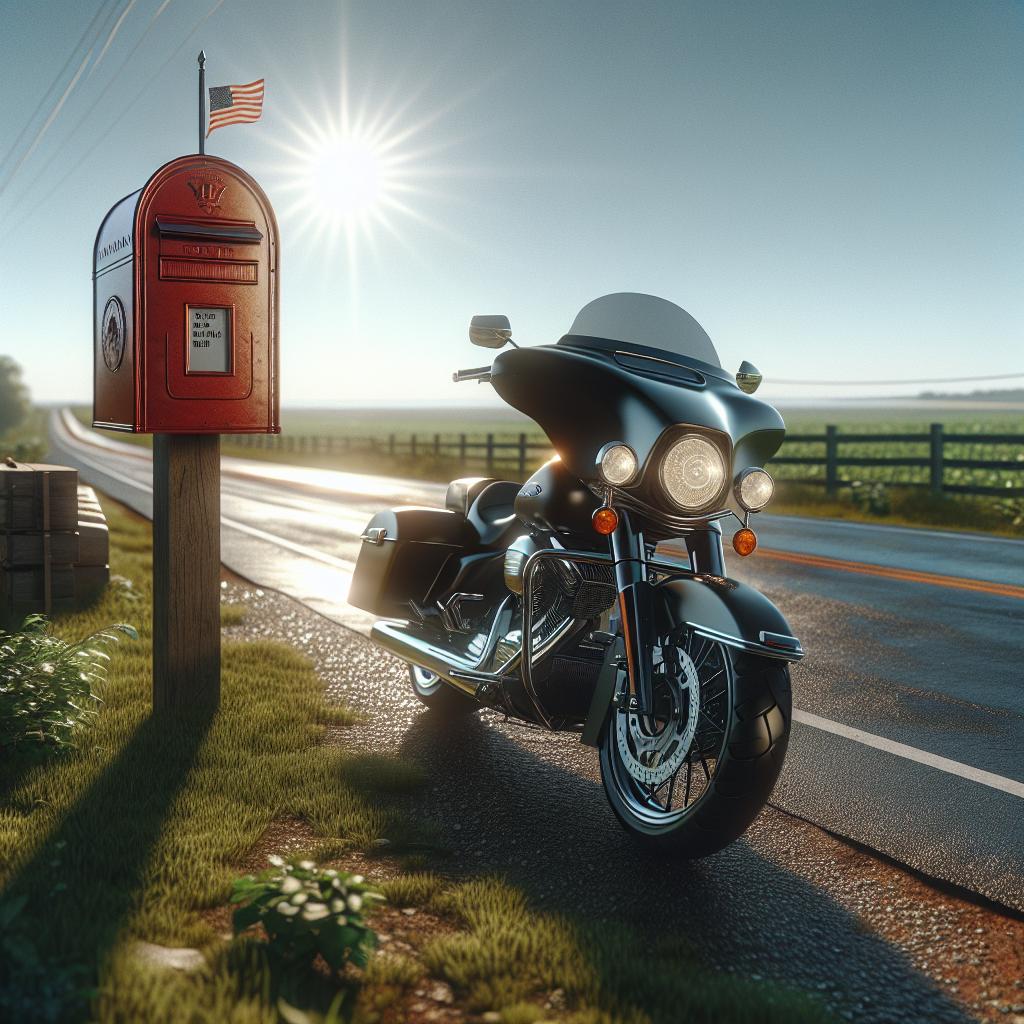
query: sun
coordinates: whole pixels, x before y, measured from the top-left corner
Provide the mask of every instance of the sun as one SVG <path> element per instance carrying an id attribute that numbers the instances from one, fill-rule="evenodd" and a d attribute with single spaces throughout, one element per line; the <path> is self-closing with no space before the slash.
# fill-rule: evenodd
<path id="1" fill-rule="evenodd" d="M 366 221 L 378 213 L 391 197 L 389 186 L 393 185 L 386 156 L 371 139 L 350 135 L 335 135 L 317 140 L 299 169 L 299 177 L 309 205 L 318 208 L 322 215 L 339 227 L 354 222 Z"/>

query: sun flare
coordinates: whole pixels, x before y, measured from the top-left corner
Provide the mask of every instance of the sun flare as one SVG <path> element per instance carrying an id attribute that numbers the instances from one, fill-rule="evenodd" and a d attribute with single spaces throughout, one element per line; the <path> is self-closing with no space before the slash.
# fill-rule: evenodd
<path id="1" fill-rule="evenodd" d="M 309 153 L 306 161 L 300 172 L 309 203 L 318 208 L 324 216 L 340 224 L 372 215 L 388 195 L 389 177 L 387 161 L 370 140 L 364 138 L 335 136 L 322 139 Z"/>

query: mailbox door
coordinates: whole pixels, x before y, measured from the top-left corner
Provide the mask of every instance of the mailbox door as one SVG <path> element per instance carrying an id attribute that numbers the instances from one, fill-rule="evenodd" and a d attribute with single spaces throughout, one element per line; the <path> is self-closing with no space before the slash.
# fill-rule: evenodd
<path id="1" fill-rule="evenodd" d="M 145 398 L 143 420 L 146 431 L 194 433 L 278 432 L 279 428 L 277 385 L 277 232 L 272 211 L 255 182 L 233 165 L 212 158 L 194 157 L 179 159 L 161 170 L 147 186 L 137 214 L 137 229 L 144 240 L 145 265 L 141 269 Z"/>

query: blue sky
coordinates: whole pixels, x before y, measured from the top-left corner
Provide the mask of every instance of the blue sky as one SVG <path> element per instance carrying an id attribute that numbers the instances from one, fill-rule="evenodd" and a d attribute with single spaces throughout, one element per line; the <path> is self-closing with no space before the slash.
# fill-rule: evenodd
<path id="1" fill-rule="evenodd" d="M 727 367 L 749 358 L 764 371 L 767 395 L 817 393 L 770 383 L 773 378 L 901 379 L 1024 371 L 1021 320 L 1023 6 L 1018 3 L 607 3 L 570 0 L 432 3 L 206 0 L 3 0 L 0 196 L 0 304 L 7 327 L 0 348 L 20 360 L 39 399 L 88 399 L 91 386 L 91 246 L 104 211 L 165 161 L 196 149 L 196 52 L 206 47 L 209 86 L 266 79 L 265 115 L 258 124 L 225 128 L 211 136 L 208 151 L 243 165 L 261 180 L 279 211 L 282 235 L 282 392 L 285 403 L 480 401 L 486 388 L 450 385 L 450 370 L 482 361 L 465 336 L 474 312 L 506 312 L 521 343 L 554 342 L 584 302 L 613 290 L 657 293 L 686 307 L 709 330 Z M 353 244 L 316 226 L 329 214 L 300 182 L 318 132 L 338 130 L 344 108 L 356 134 L 373 135 L 388 176 L 382 220 L 371 211 Z M 80 66 L 83 72 L 44 134 L 38 132 Z M 94 45 L 75 49 L 98 10 Z"/>

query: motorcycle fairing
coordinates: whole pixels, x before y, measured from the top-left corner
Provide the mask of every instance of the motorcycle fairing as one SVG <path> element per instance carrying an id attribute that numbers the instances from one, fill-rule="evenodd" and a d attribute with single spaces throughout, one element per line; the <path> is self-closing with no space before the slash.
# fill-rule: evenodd
<path id="1" fill-rule="evenodd" d="M 723 434 L 733 440 L 733 473 L 752 465 L 762 465 L 780 448 L 786 425 L 774 407 L 740 391 L 721 371 L 696 373 L 693 381 L 640 372 L 617 361 L 615 352 L 562 344 L 506 350 L 496 356 L 489 380 L 502 399 L 536 421 L 543 428 L 568 469 L 581 480 L 594 480 L 598 452 L 608 441 L 627 440 L 645 468 L 639 480 L 647 476 L 647 461 L 664 430 L 679 424 L 690 424 Z"/>

